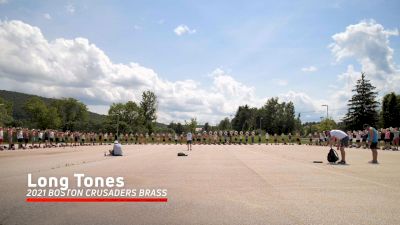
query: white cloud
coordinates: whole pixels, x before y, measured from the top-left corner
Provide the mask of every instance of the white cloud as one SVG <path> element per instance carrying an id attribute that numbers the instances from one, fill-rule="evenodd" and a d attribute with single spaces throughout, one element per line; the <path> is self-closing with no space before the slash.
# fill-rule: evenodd
<path id="1" fill-rule="evenodd" d="M 72 14 L 76 13 L 75 12 L 75 7 L 72 3 L 68 3 L 65 7 L 67 11 L 68 12 Z"/>
<path id="2" fill-rule="evenodd" d="M 280 100 L 288 102 L 289 101 L 293 102 L 293 103 L 295 107 L 296 113 L 301 113 L 301 118 L 303 122 L 308 121 L 313 121 L 318 120 L 320 116 L 324 116 L 325 114 L 325 110 L 321 105 L 325 104 L 329 101 L 321 99 L 321 96 L 310 97 L 309 95 L 303 92 L 290 91 L 288 92 L 279 96 Z"/>
<path id="3" fill-rule="evenodd" d="M 174 31 L 176 34 L 176 35 L 180 36 L 186 34 L 192 34 L 196 33 L 196 30 L 195 29 L 191 29 L 186 25 L 182 24 L 178 26 L 174 29 Z"/>
<path id="4" fill-rule="evenodd" d="M 389 91 L 400 91 L 399 86 L 394 83 L 400 80 L 400 72 L 393 60 L 393 56 L 394 50 L 390 47 L 389 36 L 399 36 L 399 30 L 388 30 L 383 27 L 383 25 L 377 23 L 373 20 L 368 21 L 361 21 L 360 23 L 348 26 L 344 32 L 338 33 L 332 36 L 334 42 L 329 46 L 337 62 L 343 61 L 346 58 L 354 58 L 360 63 L 362 71 L 366 73 L 378 90 Z"/>
<path id="5" fill-rule="evenodd" d="M 43 13 L 43 17 L 46 19 L 51 20 L 52 18 L 50 14 L 49 13 L 45 13 L 44 15 Z"/>
<path id="6" fill-rule="evenodd" d="M 200 122 L 210 122 L 214 124 L 226 116 L 233 114 L 239 105 L 247 104 L 260 107 L 266 100 L 256 96 L 253 88 L 238 81 L 221 69 L 217 69 L 209 75 L 211 85 L 205 88 L 198 82 L 191 80 L 182 80 L 173 82 L 163 79 L 154 70 L 142 66 L 137 63 L 122 64 L 113 62 L 102 50 L 85 38 L 68 39 L 60 38 L 50 41 L 45 38 L 39 29 L 23 22 L 15 21 L 0 21 L 0 81 L 0 89 L 13 90 L 49 97 L 74 97 L 86 103 L 90 109 L 104 113 L 112 102 L 140 101 L 142 90 L 153 90 L 159 98 L 159 121 L 163 122 L 187 120 L 192 117 L 197 117 Z"/>
<path id="7" fill-rule="evenodd" d="M 276 84 L 280 86 L 287 86 L 288 85 L 288 81 L 284 79 L 274 79 L 272 80 L 274 84 Z"/>
<path id="8" fill-rule="evenodd" d="M 8 0 L 0 0 L 0 4 L 4 4 L 8 3 Z"/>
<path id="9" fill-rule="evenodd" d="M 337 62 L 340 62 L 347 58 L 355 58 L 361 67 L 361 71 L 358 71 L 354 68 L 354 65 L 347 65 L 347 71 L 337 76 L 337 80 L 338 84 L 336 88 L 332 87 L 330 91 L 331 98 L 330 102 L 340 109 L 336 114 L 336 119 L 340 118 L 346 113 L 347 103 L 353 94 L 352 92 L 357 80 L 361 78 L 361 72 L 365 72 L 368 78 L 377 89 L 381 95 L 385 94 L 391 91 L 399 92 L 400 74 L 399 70 L 393 59 L 394 50 L 390 47 L 389 36 L 399 36 L 398 30 L 387 30 L 382 25 L 377 23 L 373 20 L 359 22 L 353 25 L 349 25 L 344 32 L 338 33 L 332 36 L 334 41 L 329 47 Z"/>
<path id="10" fill-rule="evenodd" d="M 313 66 L 308 66 L 310 67 L 303 67 L 301 70 L 301 71 L 306 72 L 314 72 L 318 70 L 317 67 Z"/>

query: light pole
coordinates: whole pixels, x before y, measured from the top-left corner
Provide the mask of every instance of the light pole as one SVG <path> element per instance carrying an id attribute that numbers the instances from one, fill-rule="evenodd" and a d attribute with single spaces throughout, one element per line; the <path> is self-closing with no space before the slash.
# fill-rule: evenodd
<path id="1" fill-rule="evenodd" d="M 230 127 L 231 131 L 233 127 L 232 125 L 232 121 L 233 115 L 230 115 Z"/>
<path id="2" fill-rule="evenodd" d="M 327 115 L 326 118 L 328 119 L 329 116 L 328 111 L 328 106 L 329 105 L 325 104 L 321 106 L 326 107 L 326 111 Z"/>
<path id="3" fill-rule="evenodd" d="M 263 117 L 260 117 L 260 133 L 261 131 L 262 126 L 261 128 L 261 122 L 263 119 Z"/>
<path id="4" fill-rule="evenodd" d="M 117 116 L 117 131 L 116 138 L 117 136 L 116 140 L 119 140 L 119 115 L 120 117 L 119 113 L 113 113 L 110 115 L 115 116 Z"/>

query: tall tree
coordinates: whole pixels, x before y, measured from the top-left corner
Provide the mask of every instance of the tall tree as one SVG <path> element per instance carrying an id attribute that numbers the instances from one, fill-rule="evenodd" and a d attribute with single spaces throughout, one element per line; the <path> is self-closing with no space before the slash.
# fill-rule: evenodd
<path id="1" fill-rule="evenodd" d="M 400 125 L 400 98 L 393 91 L 392 93 L 385 95 L 382 101 L 382 109 L 381 114 L 382 126 L 386 128 L 389 127 L 399 127 Z"/>
<path id="2" fill-rule="evenodd" d="M 143 115 L 145 128 L 146 127 L 150 133 L 154 131 L 154 122 L 156 121 L 157 117 L 156 113 L 157 111 L 157 98 L 154 92 L 148 91 L 146 91 L 142 93 L 142 102 L 141 100 L 140 105 Z"/>
<path id="3" fill-rule="evenodd" d="M 135 102 L 129 101 L 125 104 L 121 103 L 113 103 L 110 107 L 108 114 L 108 118 L 109 128 L 114 132 L 123 133 L 138 132 L 142 132 L 147 131 L 143 125 L 144 122 L 142 112 L 139 106 Z"/>
<path id="4" fill-rule="evenodd" d="M 210 126 L 208 122 L 207 121 L 204 125 L 204 131 L 209 131 L 210 130 Z"/>
<path id="5" fill-rule="evenodd" d="M 227 117 L 222 120 L 220 122 L 218 126 L 219 130 L 231 130 L 232 126 L 231 128 L 231 123 L 228 117 Z"/>
<path id="6" fill-rule="evenodd" d="M 58 113 L 59 114 L 61 118 L 62 128 L 64 131 L 67 130 L 73 131 L 76 130 L 85 130 L 88 124 L 88 110 L 85 104 L 82 103 L 75 99 L 71 98 L 66 98 L 64 99 L 56 100 L 56 101 L 52 103 L 52 106 L 56 108 Z"/>
<path id="7" fill-rule="evenodd" d="M 61 119 L 56 108 L 52 106 L 48 107 L 42 100 L 37 97 L 33 97 L 29 99 L 28 99 L 24 106 L 25 111 L 26 111 L 29 116 L 30 120 L 30 126 L 32 127 L 36 127 L 41 129 L 45 129 L 49 128 L 53 129 L 57 129 L 60 127 L 61 123 Z"/>
<path id="8" fill-rule="evenodd" d="M 196 129 L 197 125 L 197 119 L 195 118 L 191 118 L 191 120 L 189 122 L 185 120 L 185 126 L 186 130 L 191 132 L 194 133 Z"/>
<path id="9" fill-rule="evenodd" d="M 365 73 L 361 73 L 361 79 L 358 80 L 356 86 L 355 84 L 355 89 L 352 90 L 354 93 L 352 97 L 348 103 L 348 111 L 344 119 L 345 124 L 347 129 L 362 129 L 363 124 L 367 123 L 373 126 L 375 126 L 378 120 L 378 116 L 377 109 L 379 104 L 376 100 L 377 92 L 373 91 L 376 89 L 371 83 L 370 80 L 366 80 Z"/>
<path id="10" fill-rule="evenodd" d="M 251 108 L 247 105 L 243 106 L 239 106 L 234 118 L 231 121 L 233 129 L 239 131 L 245 131 L 256 128 L 257 127 L 256 123 L 257 117 L 257 109 L 255 108 Z M 227 118 L 223 119 L 226 120 L 226 119 Z M 229 123 L 229 118 L 228 121 Z"/>

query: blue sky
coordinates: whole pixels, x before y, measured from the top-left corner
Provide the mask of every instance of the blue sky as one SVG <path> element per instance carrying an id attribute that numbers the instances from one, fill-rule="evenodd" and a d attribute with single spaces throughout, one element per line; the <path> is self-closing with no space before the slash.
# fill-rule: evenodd
<path id="1" fill-rule="evenodd" d="M 302 120 L 318 120 L 320 115 L 318 106 L 323 103 L 332 104 L 332 109 L 343 109 L 344 105 L 331 98 L 344 84 L 337 80 L 339 75 L 346 73 L 351 64 L 355 73 L 370 67 L 361 59 L 365 58 L 357 52 L 338 61 L 338 57 L 329 46 L 335 42 L 331 36 L 346 31 L 347 26 L 359 24 L 363 21 L 374 21 L 364 27 L 380 25 L 387 31 L 398 31 L 400 18 L 400 1 L 30 1 L 0 0 L 0 13 L 2 21 L 20 21 L 30 26 L 38 27 L 44 38 L 50 43 L 56 39 L 74 40 L 79 37 L 86 39 L 97 47 L 115 64 L 128 65 L 132 62 L 140 64 L 141 67 L 152 70 L 161 81 L 176 83 L 190 80 L 196 83 L 195 93 L 218 91 L 215 77 L 235 82 L 230 90 L 232 98 L 249 88 L 254 92 L 247 103 L 245 97 L 239 101 L 231 101 L 229 106 L 222 109 L 208 109 L 198 115 L 200 121 L 215 121 L 233 113 L 237 105 L 249 103 L 258 106 L 269 97 L 279 96 L 284 100 L 293 100 L 299 111 L 313 112 Z M 183 104 L 175 107 L 161 103 L 159 118 L 164 122 L 171 120 L 184 120 L 197 115 L 194 111 L 180 114 L 188 105 Z M 124 101 L 126 97 L 114 97 L 97 103 L 96 92 L 88 88 L 88 92 L 93 92 L 89 97 L 73 95 L 90 105 L 92 110 L 105 114 L 107 102 Z M 395 32 L 387 37 L 390 42 L 385 45 L 393 50 L 391 64 L 395 70 L 384 75 L 397 78 L 400 42 L 399 36 Z M 173 31 L 180 25 L 184 25 L 188 28 L 187 32 L 180 35 Z M 16 85 L 2 83 L 1 88 L 17 90 Z M 397 90 L 383 84 L 377 88 L 387 91 Z M 3 78 L 10 80 L 12 75 L 0 73 Z M 185 93 L 186 87 L 182 92 L 182 98 L 194 93 Z M 303 102 L 305 94 L 313 103 Z M 215 103 L 202 102 L 204 108 Z M 315 71 L 302 71 L 312 66 Z M 365 54 L 375 54 L 368 51 L 359 51 Z M 340 118 L 342 111 L 337 113 L 336 119 Z M 139 76 L 146 76 L 138 72 L 132 72 Z M 231 98 L 222 99 L 222 101 L 229 102 Z M 53 97 L 60 97 L 56 91 Z M 49 85 L 57 88 L 56 84 Z M 160 90 L 159 95 L 165 93 Z M 365 57 L 374 58 L 370 55 Z"/>

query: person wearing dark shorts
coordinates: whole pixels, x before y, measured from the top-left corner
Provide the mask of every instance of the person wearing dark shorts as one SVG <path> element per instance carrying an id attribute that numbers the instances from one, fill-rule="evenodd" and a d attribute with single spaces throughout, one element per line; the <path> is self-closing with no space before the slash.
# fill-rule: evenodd
<path id="1" fill-rule="evenodd" d="M 190 132 L 188 132 L 186 136 L 187 142 L 188 151 L 191 151 L 192 149 L 192 133 Z"/>
<path id="2" fill-rule="evenodd" d="M 368 124 L 364 124 L 363 128 L 364 128 L 367 133 L 368 131 L 368 139 L 367 137 L 368 144 L 372 152 L 372 156 L 373 160 L 368 163 L 376 164 L 378 163 L 377 159 L 378 155 L 377 148 L 378 150 L 378 133 L 376 129 Z"/>

